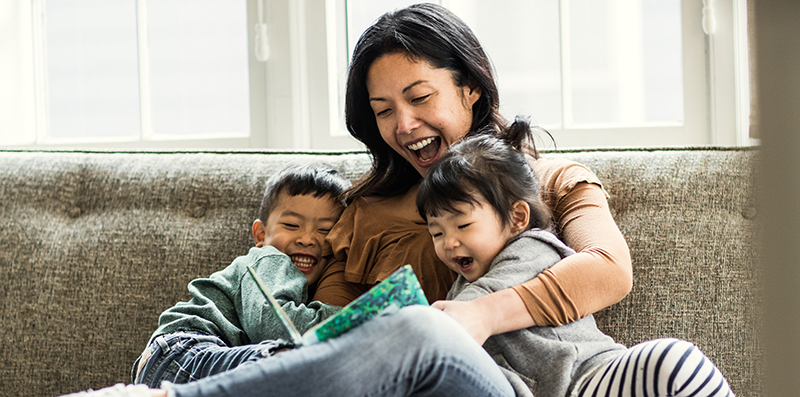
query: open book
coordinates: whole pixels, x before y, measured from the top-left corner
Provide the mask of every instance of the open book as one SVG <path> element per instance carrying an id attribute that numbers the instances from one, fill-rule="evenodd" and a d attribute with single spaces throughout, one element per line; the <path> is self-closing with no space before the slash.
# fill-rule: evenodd
<path id="1" fill-rule="evenodd" d="M 340 335 L 345 332 L 362 324 L 378 314 L 395 311 L 404 306 L 417 305 L 429 305 L 416 276 L 409 265 L 405 265 L 363 294 L 329 318 L 313 327 L 301 335 L 265 284 L 252 268 L 248 267 L 248 271 L 264 295 L 273 311 L 280 320 L 295 345 L 310 344 L 326 340 Z"/>

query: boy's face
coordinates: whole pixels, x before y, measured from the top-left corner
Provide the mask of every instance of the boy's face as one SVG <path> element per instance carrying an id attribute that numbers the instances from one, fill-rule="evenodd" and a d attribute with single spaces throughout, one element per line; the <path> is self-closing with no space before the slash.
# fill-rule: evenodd
<path id="1" fill-rule="evenodd" d="M 458 203 L 455 207 L 458 213 L 443 212 L 438 216 L 428 216 L 428 229 L 433 238 L 436 254 L 450 269 L 465 277 L 469 282 L 473 282 L 488 272 L 492 261 L 506 245 L 507 241 L 517 233 L 509 226 L 503 226 L 501 219 L 491 206 L 481 197 L 478 205 L 472 205 L 468 203 Z"/>
<path id="2" fill-rule="evenodd" d="M 306 277 L 311 287 L 319 280 L 324 268 L 324 262 L 321 257 L 323 241 L 343 211 L 343 206 L 328 195 L 317 197 L 310 195 L 290 196 L 280 192 L 276 204 L 265 223 L 257 219 L 253 226 L 253 230 L 256 246 L 270 245 L 289 256 L 291 260 Z"/>

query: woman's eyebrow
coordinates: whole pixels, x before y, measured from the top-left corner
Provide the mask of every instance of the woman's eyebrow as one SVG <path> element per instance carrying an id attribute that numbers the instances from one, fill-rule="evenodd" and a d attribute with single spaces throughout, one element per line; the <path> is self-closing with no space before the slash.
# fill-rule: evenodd
<path id="1" fill-rule="evenodd" d="M 403 94 L 407 93 L 410 89 L 420 84 L 425 83 L 428 81 L 426 80 L 419 80 L 412 83 L 403 89 L 402 92 Z"/>
<path id="2" fill-rule="evenodd" d="M 402 91 L 403 94 L 407 93 L 409 90 L 416 86 L 427 82 L 427 80 L 419 80 L 412 83 L 405 87 Z M 370 97 L 369 100 L 370 102 L 375 101 L 386 101 L 386 99 L 382 97 Z"/>

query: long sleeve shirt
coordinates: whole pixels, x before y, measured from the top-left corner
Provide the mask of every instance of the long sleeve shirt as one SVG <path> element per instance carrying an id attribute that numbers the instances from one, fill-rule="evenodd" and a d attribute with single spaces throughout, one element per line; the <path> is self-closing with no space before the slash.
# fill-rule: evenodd
<path id="1" fill-rule="evenodd" d="M 189 283 L 188 288 L 192 298 L 188 301 L 179 303 L 162 313 L 159 319 L 159 326 L 151 338 L 168 333 L 189 332 L 219 336 L 229 347 L 257 343 L 269 339 L 288 338 L 287 334 L 246 269 L 250 265 L 262 279 L 301 333 L 317 323 L 338 311 L 340 307 L 322 303 L 317 301 L 308 302 L 308 287 L 306 278 L 291 261 L 289 257 L 271 246 L 261 248 L 252 247 L 247 255 L 236 258 L 228 267 L 205 278 L 198 278 Z"/>
<path id="2" fill-rule="evenodd" d="M 539 159 L 533 165 L 540 182 L 542 201 L 551 209 L 560 238 L 577 253 L 566 258 L 529 281 L 513 287 L 537 325 L 562 325 L 579 319 L 621 300 L 631 290 L 632 276 L 630 252 L 609 211 L 606 194 L 596 176 L 585 167 L 572 161 Z M 415 203 L 417 187 L 402 195 L 388 198 L 364 197 L 356 199 L 345 211 L 328 236 L 326 249 L 322 254 L 330 256 L 330 261 L 318 285 L 314 299 L 337 305 L 346 304 L 404 264 L 410 264 L 418 276 L 429 301 L 444 299 L 456 275 L 444 266 L 436 256 L 426 224 L 417 211 Z"/>

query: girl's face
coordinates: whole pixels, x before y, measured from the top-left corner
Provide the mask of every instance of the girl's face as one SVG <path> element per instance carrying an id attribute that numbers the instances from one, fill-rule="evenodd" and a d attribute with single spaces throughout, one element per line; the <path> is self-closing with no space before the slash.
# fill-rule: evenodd
<path id="1" fill-rule="evenodd" d="M 376 59 L 369 68 L 366 83 L 371 105 L 383 140 L 410 163 L 424 178 L 431 165 L 446 151 L 448 146 L 460 140 L 471 129 L 472 117 L 472 106 L 481 97 L 480 89 L 467 86 L 461 87 L 456 86 L 452 72 L 446 69 L 436 68 L 423 60 L 414 60 L 401 53 L 385 54 Z"/>
<path id="2" fill-rule="evenodd" d="M 469 282 L 473 282 L 488 272 L 493 259 L 499 254 L 509 240 L 521 231 L 511 225 L 504 226 L 501 219 L 492 206 L 479 196 L 478 204 L 462 203 L 455 205 L 456 213 L 443 212 L 438 216 L 428 216 L 428 230 L 432 236 L 436 254 L 444 264 L 452 270 L 466 278 Z"/>

